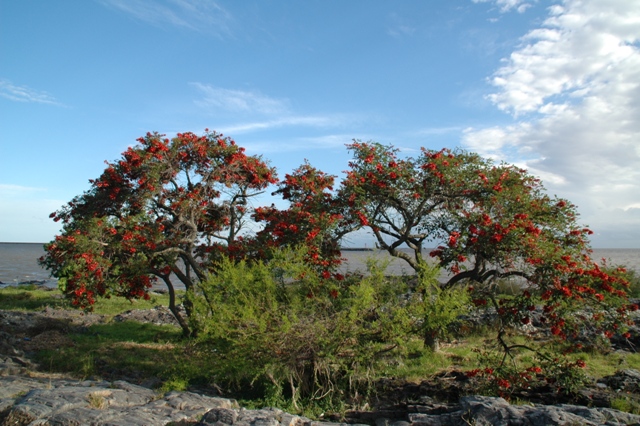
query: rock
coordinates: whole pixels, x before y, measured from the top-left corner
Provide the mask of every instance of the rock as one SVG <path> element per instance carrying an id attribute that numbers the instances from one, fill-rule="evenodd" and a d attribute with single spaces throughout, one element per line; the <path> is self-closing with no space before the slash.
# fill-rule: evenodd
<path id="1" fill-rule="evenodd" d="M 41 388 L 33 388 L 34 382 L 23 382 L 21 378 L 11 377 L 0 380 L 3 390 L 7 384 L 13 384 L 11 392 L 17 392 L 11 396 L 4 394 L 0 401 L 0 412 L 1 425 L 17 425 L 40 424 L 67 426 L 84 424 L 103 425 L 125 424 L 130 425 L 165 425 L 169 423 L 186 422 L 197 423 L 205 413 L 216 408 L 232 409 L 237 407 L 235 400 L 209 397 L 186 392 L 172 392 L 162 396 L 149 389 L 122 381 L 111 382 L 95 381 L 72 382 L 64 380 L 57 380 L 46 383 L 40 382 Z M 13 403 L 9 403 L 10 398 L 14 398 Z M 22 384 L 16 386 L 15 381 Z"/>
<path id="2" fill-rule="evenodd" d="M 311 420 L 285 413 L 281 410 L 274 408 L 268 408 L 256 410 L 236 409 L 221 408 L 211 410 L 204 415 L 200 424 L 203 425 L 228 426 L 302 426 L 310 424 Z"/>
<path id="3" fill-rule="evenodd" d="M 42 377 L 0 376 L 0 425 L 26 425 L 30 424 L 67 426 L 76 425 L 162 425 L 166 424 L 232 426 L 338 426 L 347 424 L 315 421 L 274 408 L 251 410 L 239 408 L 236 401 L 232 399 L 205 396 L 189 392 L 171 392 L 161 396 L 150 389 L 123 381 L 77 381 L 61 378 Z M 383 426 L 496 425 L 500 426 L 521 425 L 605 425 L 640 424 L 640 416 L 605 408 L 593 408 L 568 404 L 548 405 L 513 405 L 501 398 L 477 396 L 466 396 L 451 404 L 440 403 L 423 397 L 422 403 L 377 411 L 350 413 L 349 423 Z M 622 371 L 618 377 L 636 377 L 636 371 Z"/>
<path id="4" fill-rule="evenodd" d="M 623 391 L 635 393 L 640 393 L 640 372 L 632 369 L 626 369 L 617 372 L 613 375 L 605 377 L 599 380 L 597 384 L 604 384 L 615 391 Z"/>
<path id="5" fill-rule="evenodd" d="M 600 425 L 615 425 L 640 424 L 640 416 L 621 412 L 615 410 L 562 404 L 550 406 L 536 405 L 512 405 L 502 398 L 477 396 L 462 397 L 457 410 L 441 414 L 413 413 L 408 415 L 411 426 L 442 426 L 447 425 L 460 426 L 472 424 L 479 425 L 508 426 L 524 426 L 583 425 L 587 426 Z"/>
<path id="6" fill-rule="evenodd" d="M 115 316 L 113 320 L 117 322 L 128 321 L 130 320 L 147 323 L 152 323 L 156 325 L 170 324 L 175 325 L 179 324 L 169 309 L 163 306 L 157 306 L 152 309 L 144 310 L 131 310 Z M 184 309 L 181 304 L 178 308 L 185 314 Z"/>

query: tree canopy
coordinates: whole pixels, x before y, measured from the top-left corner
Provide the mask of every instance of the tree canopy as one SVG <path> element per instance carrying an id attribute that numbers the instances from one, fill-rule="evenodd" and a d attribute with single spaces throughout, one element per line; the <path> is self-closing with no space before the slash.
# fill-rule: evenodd
<path id="1" fill-rule="evenodd" d="M 404 260 L 420 275 L 429 258 L 424 253 L 426 243 L 438 246 L 428 253 L 449 275 L 444 287 L 462 283 L 469 285 L 477 305 L 489 304 L 495 308 L 505 325 L 529 323 L 537 303 L 544 311 L 543 320 L 549 324 L 554 334 L 562 337 L 575 336 L 578 327 L 567 312 L 592 306 L 597 313 L 591 319 L 601 333 L 625 324 L 627 310 L 638 308 L 626 304 L 626 288 L 628 284 L 622 269 L 607 270 L 592 260 L 588 237 L 593 231 L 578 224 L 576 207 L 566 200 L 549 196 L 540 181 L 523 170 L 508 164 L 496 164 L 475 154 L 460 150 L 422 150 L 417 158 L 410 157 L 399 159 L 397 149 L 377 143 L 364 143 L 357 141 L 347 146 L 354 156 L 341 191 L 351 210 L 359 219 L 360 225 L 371 230 L 380 248 Z M 508 278 L 518 278 L 518 285 L 525 291 L 517 298 L 498 296 L 496 285 Z M 411 252 L 401 251 L 401 247 L 408 247 Z"/>
<path id="2" fill-rule="evenodd" d="M 57 277 L 65 293 L 79 306 L 85 308 L 93 304 L 97 296 L 123 296 L 129 298 L 147 297 L 148 290 L 159 277 L 166 285 L 171 298 L 170 308 L 186 332 L 189 326 L 176 308 L 174 281 L 178 281 L 188 290 L 205 277 L 212 261 L 219 252 L 231 250 L 236 244 L 248 217 L 248 200 L 277 181 L 276 171 L 258 156 L 249 156 L 229 138 L 214 132 L 208 132 L 201 137 L 191 133 L 183 133 L 170 140 L 157 133 L 149 133 L 138 140 L 139 144 L 126 150 L 119 161 L 109 163 L 100 177 L 90 181 L 90 189 L 53 214 L 53 219 L 63 223 L 62 233 L 46 246 L 46 256 L 40 261 Z"/>

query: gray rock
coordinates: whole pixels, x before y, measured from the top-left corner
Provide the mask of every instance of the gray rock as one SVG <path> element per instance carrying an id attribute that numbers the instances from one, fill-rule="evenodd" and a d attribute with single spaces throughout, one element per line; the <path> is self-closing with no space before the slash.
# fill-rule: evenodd
<path id="1" fill-rule="evenodd" d="M 10 391 L 16 393 L 0 400 L 0 418 L 4 417 L 1 425 L 51 425 L 70 426 L 90 424 L 95 425 L 165 425 L 169 423 L 186 422 L 197 423 L 206 412 L 216 408 L 230 409 L 238 406 L 234 400 L 208 397 L 187 392 L 172 392 L 162 396 L 149 389 L 121 381 L 111 383 L 94 381 L 72 382 L 63 380 L 51 382 L 49 386 L 38 388 L 31 388 L 36 385 L 47 385 L 41 382 L 25 381 L 21 378 L 7 377 L 0 380 L 4 394 L 8 394 L 4 385 L 12 379 L 22 385 L 14 384 Z"/>
<path id="2" fill-rule="evenodd" d="M 518 406 L 512 405 L 502 398 L 475 396 L 461 398 L 459 410 L 450 413 L 436 414 L 416 413 L 408 415 L 412 426 L 443 426 L 447 425 L 460 426 L 472 424 L 479 426 L 542 426 L 565 425 L 583 425 L 587 426 L 640 424 L 640 416 L 609 409 L 593 408 L 565 404 L 552 406 L 536 405 L 526 405 Z"/>
<path id="3" fill-rule="evenodd" d="M 35 378 L 15 376 L 0 377 L 0 425 L 52 425 L 65 426 L 90 425 L 146 425 L 151 426 L 168 424 L 230 426 L 338 426 L 347 424 L 315 421 L 274 408 L 251 410 L 239 408 L 235 400 L 205 396 L 189 392 L 171 392 L 162 396 L 149 389 L 123 381 L 110 382 L 102 381 L 76 381 L 65 379 Z M 458 404 L 447 406 L 441 404 L 411 406 L 416 411 L 397 418 L 388 417 L 392 411 L 368 412 L 359 421 L 378 426 L 396 426 L 495 425 L 499 426 L 584 425 L 615 425 L 640 424 L 640 416 L 605 408 L 594 408 L 572 405 L 512 405 L 502 398 L 471 396 L 461 398 Z"/>

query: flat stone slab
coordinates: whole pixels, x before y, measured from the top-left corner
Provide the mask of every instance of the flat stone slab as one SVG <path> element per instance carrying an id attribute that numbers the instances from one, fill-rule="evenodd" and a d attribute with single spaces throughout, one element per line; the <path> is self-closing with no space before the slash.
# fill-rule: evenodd
<path id="1" fill-rule="evenodd" d="M 98 381 L 80 381 L 35 379 L 16 376 L 0 377 L 0 417 L 2 425 L 57 425 L 61 426 L 92 425 L 165 425 L 169 423 L 189 422 L 193 424 L 198 422 L 204 414 L 215 408 L 233 409 L 238 407 L 237 401 L 230 399 L 204 396 L 188 392 L 171 392 L 165 395 L 160 395 L 153 390 L 121 381 L 112 382 Z"/>

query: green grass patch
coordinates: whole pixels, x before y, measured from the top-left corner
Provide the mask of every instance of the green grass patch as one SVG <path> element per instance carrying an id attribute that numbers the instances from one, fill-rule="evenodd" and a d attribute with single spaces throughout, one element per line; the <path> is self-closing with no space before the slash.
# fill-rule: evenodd
<path id="1" fill-rule="evenodd" d="M 68 334 L 74 344 L 53 350 L 43 350 L 36 355 L 38 362 L 48 371 L 70 373 L 79 377 L 87 377 L 91 376 L 108 377 L 121 375 L 130 377 L 134 379 L 154 377 L 161 379 L 169 377 L 169 367 L 185 360 L 184 350 L 185 342 L 181 341 L 181 331 L 179 327 L 168 325 L 157 325 L 130 321 L 91 325 L 85 332 Z"/>
<path id="2" fill-rule="evenodd" d="M 0 289 L 0 309 L 7 310 L 34 311 L 38 311 L 48 307 L 56 309 L 75 309 L 71 304 L 58 289 L 45 289 L 39 286 L 31 285 L 24 285 L 22 286 L 10 286 Z M 168 295 L 152 293 L 150 300 L 129 300 L 120 297 L 104 298 L 99 298 L 93 308 L 94 313 L 112 316 L 134 309 L 150 309 L 158 305 L 168 306 L 169 300 Z M 181 297 L 182 293 L 178 292 L 178 297 Z"/>
<path id="3" fill-rule="evenodd" d="M 621 395 L 611 400 L 611 408 L 621 411 L 633 414 L 640 414 L 640 401 L 630 395 Z"/>
<path id="4" fill-rule="evenodd" d="M 169 296 L 164 294 L 157 294 L 153 293 L 149 300 L 137 299 L 131 301 L 121 297 L 113 297 L 108 299 L 104 298 L 98 299 L 96 303 L 93 307 L 95 313 L 111 316 L 114 316 L 127 311 L 135 309 L 143 310 L 152 308 L 159 305 L 168 306 L 169 302 Z"/>
<path id="5" fill-rule="evenodd" d="M 48 290 L 32 285 L 25 285 L 23 286 L 10 286 L 0 289 L 0 309 L 9 310 L 20 310 L 27 311 L 44 309 L 46 307 L 58 308 L 63 309 L 67 309 L 71 307 L 70 303 L 64 298 L 60 291 L 56 289 Z"/>

